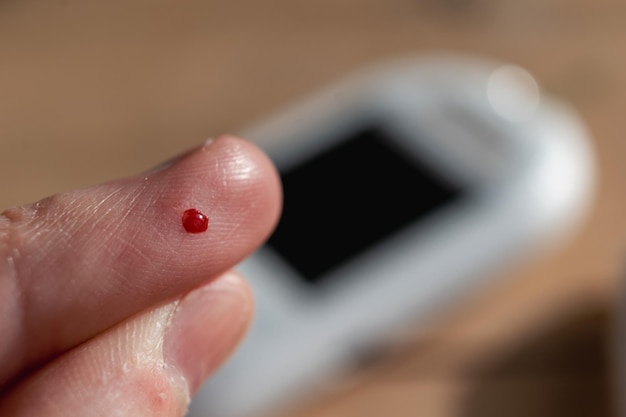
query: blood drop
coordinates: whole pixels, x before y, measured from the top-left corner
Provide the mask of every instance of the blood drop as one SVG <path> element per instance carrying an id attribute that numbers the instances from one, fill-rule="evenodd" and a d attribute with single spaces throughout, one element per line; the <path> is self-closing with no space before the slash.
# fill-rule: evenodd
<path id="1" fill-rule="evenodd" d="M 200 233 L 204 232 L 208 229 L 209 219 L 205 214 L 200 211 L 196 209 L 192 208 L 184 211 L 182 218 L 182 223 L 185 230 L 189 233 Z"/>

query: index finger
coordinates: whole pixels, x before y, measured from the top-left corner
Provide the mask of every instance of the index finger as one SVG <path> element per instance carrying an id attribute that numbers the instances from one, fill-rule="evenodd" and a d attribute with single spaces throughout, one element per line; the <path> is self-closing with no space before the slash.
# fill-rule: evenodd
<path id="1" fill-rule="evenodd" d="M 0 316 L 0 331 L 3 341 L 0 351 L 0 386 L 24 370 L 77 345 L 135 313 L 157 303 L 185 292 L 229 269 L 257 248 L 271 232 L 279 215 L 281 203 L 278 175 L 268 158 L 251 143 L 232 137 L 223 137 L 192 152 L 166 169 L 140 176 L 116 181 L 88 189 L 60 194 L 30 206 L 11 209 L 0 215 L 0 304 L 3 310 Z M 209 216 L 209 227 L 205 233 L 188 233 L 182 225 L 182 213 L 189 208 L 196 208 Z"/>

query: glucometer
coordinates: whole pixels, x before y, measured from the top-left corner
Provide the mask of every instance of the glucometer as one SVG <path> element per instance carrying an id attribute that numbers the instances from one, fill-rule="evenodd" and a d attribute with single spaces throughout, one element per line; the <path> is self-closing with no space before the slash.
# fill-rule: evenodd
<path id="1" fill-rule="evenodd" d="M 534 78 L 520 66 L 472 57 L 452 55 L 427 55 L 388 61 L 364 69 L 239 133 L 262 147 L 280 170 L 284 191 L 284 211 L 277 227 L 267 244 L 238 266 L 251 284 L 257 303 L 256 317 L 246 338 L 230 360 L 203 386 L 191 404 L 190 416 L 243 417 L 262 414 L 312 393 L 330 377 L 347 368 L 356 355 L 382 342 L 396 330 L 419 328 L 420 324 L 494 279 L 502 269 L 529 258 L 565 240 L 583 220 L 593 194 L 594 168 L 589 136 L 582 121 L 570 106 L 541 92 Z"/>

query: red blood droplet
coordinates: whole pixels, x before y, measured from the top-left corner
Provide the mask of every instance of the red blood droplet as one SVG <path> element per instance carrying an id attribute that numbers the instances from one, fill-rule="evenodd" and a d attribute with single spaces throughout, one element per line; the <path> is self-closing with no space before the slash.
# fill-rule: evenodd
<path id="1" fill-rule="evenodd" d="M 200 233 L 205 232 L 208 228 L 209 219 L 205 214 L 198 210 L 193 208 L 186 210 L 183 214 L 182 219 L 182 223 L 185 230 L 189 233 Z"/>

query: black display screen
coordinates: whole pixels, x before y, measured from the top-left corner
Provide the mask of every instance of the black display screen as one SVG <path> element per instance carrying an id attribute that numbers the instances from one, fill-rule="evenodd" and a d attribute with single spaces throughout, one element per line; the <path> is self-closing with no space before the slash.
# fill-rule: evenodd
<path id="1" fill-rule="evenodd" d="M 268 245 L 281 255 L 308 282 L 319 283 L 327 273 L 408 225 L 422 220 L 440 208 L 457 200 L 462 195 L 462 190 L 440 178 L 425 165 L 398 148 L 382 128 L 373 127 L 359 131 L 339 144 L 294 167 L 281 173 L 284 195 L 284 207 L 282 216 L 275 231 L 268 241 Z"/>

